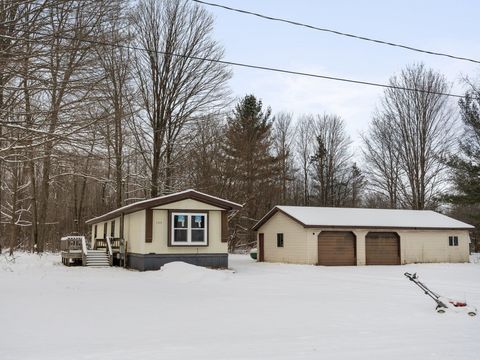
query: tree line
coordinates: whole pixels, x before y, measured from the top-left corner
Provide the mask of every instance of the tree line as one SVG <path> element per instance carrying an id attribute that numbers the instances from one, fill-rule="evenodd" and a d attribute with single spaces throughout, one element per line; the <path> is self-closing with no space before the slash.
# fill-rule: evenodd
<path id="1" fill-rule="evenodd" d="M 234 100 L 229 91 L 228 82 L 232 75 L 230 68 L 219 61 L 224 57 L 224 48 L 213 37 L 213 18 L 203 7 L 186 0 L 140 0 L 134 3 L 124 0 L 0 0 L 0 249 L 57 250 L 61 235 L 69 233 L 88 233 L 84 220 L 139 200 L 191 188 L 241 203 L 245 208 L 230 216 L 230 249 L 253 246 L 254 236 L 250 227 L 277 204 L 314 206 L 440 209 L 478 225 L 480 221 L 474 215 L 480 200 L 478 195 L 480 118 L 479 114 L 480 94 L 474 82 L 469 81 L 467 94 L 458 104 L 443 95 L 451 86 L 443 75 L 421 64 L 410 65 L 390 79 L 391 88 L 384 91 L 367 130 L 363 133 L 361 149 L 355 149 L 348 134 L 341 114 L 307 114 L 275 113 L 256 93 Z"/>

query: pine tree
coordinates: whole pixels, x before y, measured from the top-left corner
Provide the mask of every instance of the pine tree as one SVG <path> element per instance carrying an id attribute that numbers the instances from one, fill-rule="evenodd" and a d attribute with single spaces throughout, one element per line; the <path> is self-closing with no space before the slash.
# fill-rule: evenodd
<path id="1" fill-rule="evenodd" d="M 474 247 L 474 252 L 480 250 L 480 234 L 478 230 L 480 227 L 480 218 L 479 214 L 480 206 L 480 91 L 472 85 L 472 90 L 467 93 L 464 99 L 460 100 L 459 104 L 461 112 L 461 118 L 464 125 L 464 133 L 460 142 L 460 153 L 450 157 L 448 164 L 453 171 L 452 181 L 454 186 L 454 192 L 446 196 L 446 200 L 454 205 L 451 215 L 476 226 L 476 230 L 473 233 L 472 243 Z"/>
<path id="2" fill-rule="evenodd" d="M 454 171 L 453 180 L 456 192 L 447 198 L 453 203 L 460 204 L 475 204 L 480 203 L 480 91 L 471 90 L 467 93 L 464 99 L 460 100 L 459 104 L 461 111 L 461 116 L 464 126 L 464 134 L 460 143 L 460 155 L 455 155 L 450 158 L 449 164 Z"/>
<path id="3" fill-rule="evenodd" d="M 260 194 L 262 199 L 275 199 L 274 193 L 278 193 L 275 183 L 275 179 L 279 171 L 279 158 L 275 157 L 272 150 L 273 143 L 271 131 L 272 127 L 271 108 L 263 109 L 262 101 L 256 99 L 255 95 L 246 95 L 237 105 L 228 120 L 224 150 L 224 157 L 226 173 L 226 180 L 229 186 L 232 199 L 245 205 L 242 212 L 238 214 L 233 225 L 237 231 L 236 243 L 253 244 L 254 235 L 250 230 L 254 223 L 270 209 L 274 204 L 259 201 Z M 235 242 L 230 247 L 235 248 Z"/>

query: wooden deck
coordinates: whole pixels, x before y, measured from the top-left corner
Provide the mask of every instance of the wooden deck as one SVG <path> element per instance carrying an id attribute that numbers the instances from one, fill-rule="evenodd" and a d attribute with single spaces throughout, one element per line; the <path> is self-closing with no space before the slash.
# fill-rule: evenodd
<path id="1" fill-rule="evenodd" d="M 85 248 L 86 246 L 86 241 L 85 237 L 81 236 L 66 236 L 61 239 L 61 251 L 62 263 L 67 266 L 74 265 L 81 265 L 85 262 L 83 247 L 85 242 Z"/>
<path id="2" fill-rule="evenodd" d="M 84 236 L 66 236 L 61 239 L 61 249 L 62 263 L 67 266 L 78 265 L 88 266 L 93 261 L 89 261 L 89 249 L 90 251 L 90 257 L 97 256 L 102 249 L 105 253 L 104 255 L 108 260 L 108 265 L 111 266 L 115 265 L 125 267 L 126 263 L 126 240 L 118 238 L 95 239 L 91 245 Z"/>

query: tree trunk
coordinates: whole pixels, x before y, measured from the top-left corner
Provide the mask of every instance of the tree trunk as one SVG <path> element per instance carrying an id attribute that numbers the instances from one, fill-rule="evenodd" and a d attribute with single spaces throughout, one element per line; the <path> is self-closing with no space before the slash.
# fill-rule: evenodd
<path id="1" fill-rule="evenodd" d="M 18 208 L 18 180 L 19 182 L 18 175 L 18 165 L 17 158 L 16 156 L 12 165 L 12 179 L 13 183 L 12 190 L 12 212 L 10 226 L 10 248 L 9 253 L 12 257 L 17 241 L 17 234 L 16 215 Z"/>

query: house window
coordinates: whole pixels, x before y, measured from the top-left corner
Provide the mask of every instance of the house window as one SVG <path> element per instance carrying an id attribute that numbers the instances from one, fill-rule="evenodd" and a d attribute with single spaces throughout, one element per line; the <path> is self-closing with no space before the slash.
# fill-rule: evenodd
<path id="1" fill-rule="evenodd" d="M 113 220 L 112 222 L 111 220 L 110 238 L 114 238 L 115 236 L 115 220 Z"/>
<path id="2" fill-rule="evenodd" d="M 458 246 L 458 236 L 449 236 L 449 246 Z"/>
<path id="3" fill-rule="evenodd" d="M 185 245 L 189 246 L 202 245 L 207 245 L 207 213 L 178 213 L 176 212 L 171 214 L 171 245 Z"/>
<path id="4" fill-rule="evenodd" d="M 283 233 L 277 233 L 277 247 L 284 247 L 284 240 Z"/>
<path id="5" fill-rule="evenodd" d="M 98 225 L 95 225 L 94 228 L 94 239 L 98 238 L 97 237 L 97 229 Z"/>

